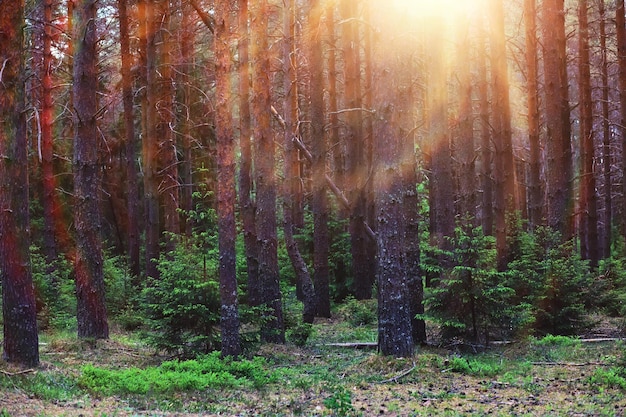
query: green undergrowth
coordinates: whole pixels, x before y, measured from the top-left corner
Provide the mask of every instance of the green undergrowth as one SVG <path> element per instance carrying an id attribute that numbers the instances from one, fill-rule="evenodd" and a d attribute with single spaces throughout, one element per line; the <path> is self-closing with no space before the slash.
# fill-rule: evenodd
<path id="1" fill-rule="evenodd" d="M 79 385 L 93 393 L 106 396 L 125 394 L 169 393 L 184 391 L 197 391 L 209 388 L 222 388 L 247 387 L 260 388 L 276 380 L 276 375 L 268 369 L 263 358 L 245 359 L 237 361 L 230 358 L 221 359 L 219 351 L 196 359 L 181 361 L 176 360 L 167 361 L 156 367 L 121 369 L 107 369 L 88 364 L 82 368 L 82 374 L 79 379 Z"/>

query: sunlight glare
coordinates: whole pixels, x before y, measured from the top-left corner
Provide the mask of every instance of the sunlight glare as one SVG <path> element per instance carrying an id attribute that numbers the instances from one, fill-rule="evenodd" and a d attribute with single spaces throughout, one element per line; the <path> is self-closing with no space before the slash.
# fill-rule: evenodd
<path id="1" fill-rule="evenodd" d="M 414 17 L 442 17 L 464 13 L 469 13 L 478 9 L 485 0 L 391 0 L 391 3 L 400 11 Z"/>

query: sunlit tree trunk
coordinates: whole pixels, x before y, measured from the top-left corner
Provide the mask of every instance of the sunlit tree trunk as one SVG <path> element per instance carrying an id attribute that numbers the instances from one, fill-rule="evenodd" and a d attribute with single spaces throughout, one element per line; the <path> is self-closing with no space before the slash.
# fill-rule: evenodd
<path id="1" fill-rule="evenodd" d="M 137 279 L 140 274 L 140 245 L 139 214 L 139 195 L 137 165 L 137 141 L 135 137 L 134 116 L 133 84 L 131 71 L 132 59 L 130 48 L 130 40 L 128 10 L 127 0 L 118 0 L 120 35 L 121 71 L 122 79 L 122 91 L 123 97 L 126 159 L 127 204 L 128 238 L 128 254 L 130 273 Z"/>
<path id="2" fill-rule="evenodd" d="M 343 22 L 342 31 L 344 62 L 345 106 L 348 111 L 345 114 L 345 131 L 344 135 L 346 144 L 347 166 L 346 179 L 347 195 L 351 204 L 350 225 L 351 248 L 353 276 L 355 288 L 355 298 L 360 299 L 367 299 L 372 297 L 373 273 L 369 268 L 367 246 L 371 243 L 368 239 L 364 228 L 367 212 L 367 196 L 365 186 L 365 181 L 367 174 L 365 154 L 366 149 L 363 145 L 363 137 L 362 116 L 360 48 L 356 2 L 352 0 L 342 0 L 340 4 Z"/>
<path id="3" fill-rule="evenodd" d="M 156 98 L 155 104 L 157 115 L 155 132 L 158 143 L 159 181 L 158 191 L 163 209 L 163 230 L 173 235 L 178 235 L 180 231 L 180 224 L 179 211 L 180 201 L 177 148 L 173 128 L 175 122 L 174 99 L 174 73 L 172 65 L 172 57 L 173 37 L 171 21 L 172 15 L 170 0 L 154 0 L 156 16 L 155 25 L 155 35 L 159 41 L 155 44 L 157 64 L 155 68 L 157 73 Z M 167 244 L 165 250 L 170 251 L 174 249 L 175 241 L 171 236 L 165 236 Z"/>
<path id="4" fill-rule="evenodd" d="M 312 324 L 317 312 L 315 290 L 308 267 L 302 256 L 294 235 L 294 194 L 299 187 L 300 180 L 298 160 L 298 151 L 294 144 L 293 140 L 296 136 L 297 108 L 297 97 L 298 93 L 296 75 L 297 60 L 295 54 L 295 0 L 289 0 L 284 10 L 284 32 L 285 36 L 283 50 L 284 92 L 285 90 L 284 113 L 285 128 L 284 137 L 284 176 L 286 180 L 283 186 L 283 205 L 285 245 L 296 275 L 297 285 L 300 291 L 303 304 L 303 322 Z"/>
<path id="5" fill-rule="evenodd" d="M 528 136 L 530 151 L 529 200 L 529 219 L 530 227 L 533 229 L 543 223 L 543 202 L 542 189 L 540 179 L 541 157 L 540 139 L 539 132 L 540 127 L 539 110 L 538 77 L 537 37 L 536 14 L 536 0 L 525 0 L 524 7 L 526 38 L 525 37 L 526 48 L 528 109 Z"/>
<path id="6" fill-rule="evenodd" d="M 592 268 L 596 267 L 598 263 L 598 233 L 595 174 L 594 167 L 593 123 L 590 60 L 588 14 L 588 0 L 580 0 L 578 5 L 579 27 L 579 91 L 581 155 L 580 192 L 580 248 L 583 259 L 588 259 Z"/>
<path id="7" fill-rule="evenodd" d="M 105 294 L 101 232 L 101 216 L 99 200 L 101 177 L 100 167 L 98 163 L 97 96 L 98 89 L 97 52 L 97 32 L 95 22 L 97 11 L 97 0 L 82 0 L 76 2 L 74 12 L 74 24 L 73 39 L 75 52 L 73 74 L 74 125 L 75 129 L 73 162 L 74 184 L 74 219 L 76 231 L 76 249 L 74 270 L 76 283 L 78 337 L 101 338 L 108 338 L 109 331 L 105 301 Z"/>
<path id="8" fill-rule="evenodd" d="M 611 138 L 609 112 L 609 98 L 608 53 L 606 41 L 606 27 L 605 0 L 598 0 L 599 7 L 600 45 L 602 59 L 601 66 L 601 84 L 602 96 L 601 103 L 603 144 L 602 151 L 603 166 L 604 188 L 604 205 L 605 209 L 604 222 L 604 237 L 603 241 L 604 257 L 607 258 L 611 255 L 613 215 L 612 181 L 612 165 Z M 621 16 L 624 13 L 622 0 L 618 0 L 617 4 L 617 10 L 622 9 Z"/>
<path id="9" fill-rule="evenodd" d="M 478 92 L 480 123 L 480 185 L 482 189 L 481 210 L 481 222 L 483 234 L 487 236 L 493 236 L 493 205 L 492 138 L 492 133 L 487 64 L 487 58 L 485 53 L 479 53 L 477 58 L 478 66 Z M 487 42 L 486 30 L 480 30 L 480 49 L 486 48 Z"/>
<path id="10" fill-rule="evenodd" d="M 428 148 L 424 150 L 430 157 L 432 177 L 434 181 L 430 181 L 430 214 L 432 218 L 431 227 L 431 238 L 433 245 L 444 250 L 450 250 L 450 242 L 448 238 L 454 236 L 455 224 L 454 198 L 455 190 L 452 170 L 453 162 L 451 153 L 448 120 L 448 105 L 447 82 L 448 71 L 446 67 L 443 45 L 443 34 L 430 33 L 428 37 L 428 68 L 429 72 L 427 97 L 428 103 Z M 437 26 L 443 26 L 441 20 Z M 443 257 L 441 262 L 445 263 Z"/>
<path id="11" fill-rule="evenodd" d="M 501 270 L 505 267 L 507 255 L 506 216 L 514 211 L 517 206 L 515 188 L 515 168 L 513 154 L 508 70 L 506 50 L 506 36 L 504 23 L 503 0 L 492 0 L 489 3 L 490 15 L 491 76 L 493 89 L 492 111 L 493 115 L 492 125 L 494 130 L 495 169 L 494 173 L 495 183 L 495 223 L 496 245 L 498 253 L 498 265 Z"/>
<path id="12" fill-rule="evenodd" d="M 140 0 L 141 13 L 144 18 L 142 32 L 140 41 L 144 44 L 145 68 L 145 95 L 142 100 L 143 116 L 142 154 L 144 199 L 146 276 L 150 279 L 156 279 L 160 276 L 157 267 L 157 261 L 160 255 L 160 209 L 158 189 L 158 133 L 157 129 L 158 119 L 157 103 L 159 99 L 158 88 L 158 55 L 157 46 L 159 39 L 157 30 L 161 22 L 153 0 Z"/>
<path id="13" fill-rule="evenodd" d="M 571 235 L 572 199 L 571 183 L 572 179 L 572 157 L 570 131 L 568 88 L 566 74 L 566 62 L 564 16 L 565 14 L 563 0 L 545 0 L 543 6 L 542 24 L 543 28 L 543 54 L 545 86 L 546 129 L 547 133 L 546 144 L 547 192 L 548 199 L 547 216 L 548 226 L 561 233 L 564 239 L 568 239 Z"/>
<path id="14" fill-rule="evenodd" d="M 248 281 L 247 283 L 248 303 L 253 306 L 259 305 L 261 301 L 261 286 L 258 271 L 258 247 L 255 227 L 255 206 L 252 196 L 253 187 L 252 164 L 252 155 L 250 101 L 250 78 L 249 47 L 248 12 L 248 0 L 238 0 L 238 23 L 239 41 L 238 45 L 239 65 L 239 100 L 240 148 L 241 152 L 239 178 L 239 201 L 242 220 Z"/>
<path id="15" fill-rule="evenodd" d="M 414 345 L 413 336 L 411 298 L 409 287 L 412 283 L 407 275 L 405 249 L 406 223 L 404 199 L 407 194 L 406 183 L 402 170 L 408 167 L 403 156 L 406 146 L 403 142 L 412 130 L 410 110 L 412 105 L 412 72 L 407 64 L 412 57 L 401 42 L 394 44 L 388 36 L 396 19 L 384 21 L 379 17 L 384 15 L 379 8 L 383 6 L 380 1 L 372 10 L 372 24 L 382 36 L 374 46 L 373 60 L 376 81 L 373 94 L 376 111 L 374 126 L 376 165 L 374 180 L 377 226 L 378 261 L 377 266 L 378 302 L 378 347 L 381 354 L 397 357 L 407 357 L 413 355 Z"/>
<path id="16" fill-rule="evenodd" d="M 217 203 L 219 250 L 219 267 L 221 310 L 221 324 L 222 356 L 238 356 L 241 352 L 239 333 L 239 322 L 236 265 L 236 236 L 235 213 L 236 194 L 235 185 L 235 145 L 233 127 L 234 100 L 231 94 L 231 71 L 232 67 L 231 46 L 233 35 L 234 4 L 229 0 L 218 0 L 215 5 L 215 50 L 216 106 L 217 163 L 218 167 L 217 190 Z"/>
<path id="17" fill-rule="evenodd" d="M 285 339 L 277 254 L 276 186 L 274 137 L 270 122 L 270 67 L 268 35 L 268 27 L 269 7 L 268 0 L 261 0 L 256 3 L 251 20 L 253 68 L 252 114 L 256 122 L 254 127 L 255 149 L 254 157 L 256 192 L 256 227 L 261 295 L 261 304 L 267 308 L 266 315 L 261 331 L 262 340 L 266 342 L 284 343 Z"/>
<path id="18" fill-rule="evenodd" d="M 314 226 L 313 235 L 313 242 L 314 250 L 313 254 L 314 282 L 316 294 L 317 316 L 322 317 L 330 317 L 330 273 L 328 257 L 329 253 L 328 213 L 329 209 L 325 178 L 326 172 L 326 158 L 327 148 L 325 131 L 324 106 L 324 97 L 323 60 L 321 20 L 323 10 L 317 1 L 311 0 L 310 5 L 307 31 L 307 48 L 309 53 L 310 85 L 310 113 L 311 123 L 312 183 L 312 189 L 311 206 Z"/>
<path id="19" fill-rule="evenodd" d="M 0 273 L 2 289 L 3 337 L 3 360 L 30 367 L 39 365 L 38 339 L 35 298 L 30 263 L 29 249 L 30 243 L 28 167 L 25 109 L 23 29 L 24 23 L 24 1 L 5 1 L 0 3 L 0 59 L 2 63 L 2 82 L 0 82 L 0 156 L 0 215 Z"/>

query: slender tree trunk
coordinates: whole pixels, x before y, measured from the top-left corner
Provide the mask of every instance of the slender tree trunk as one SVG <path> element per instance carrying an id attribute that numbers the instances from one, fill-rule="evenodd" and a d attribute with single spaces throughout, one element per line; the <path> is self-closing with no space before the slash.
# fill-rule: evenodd
<path id="1" fill-rule="evenodd" d="M 581 254 L 584 259 L 588 259 L 592 268 L 597 267 L 599 258 L 598 249 L 598 235 L 596 190 L 594 167 L 593 123 L 590 60 L 588 14 L 588 0 L 579 0 L 579 91 L 581 156 L 582 162 L 580 180 L 581 187 L 580 194 L 580 210 L 581 214 L 580 237 Z"/>
<path id="2" fill-rule="evenodd" d="M 24 1 L 0 2 L 0 59 L 3 63 L 0 87 L 0 175 L 0 256 L 0 273 L 2 289 L 3 337 L 3 360 L 29 367 L 38 366 L 39 360 L 36 308 L 29 253 L 30 239 L 27 140 L 26 132 L 23 48 Z"/>
<path id="3" fill-rule="evenodd" d="M 347 194 L 352 208 L 350 215 L 350 231 L 353 277 L 355 285 L 355 298 L 360 299 L 368 299 L 372 297 L 373 273 L 369 270 L 367 246 L 369 242 L 365 232 L 364 224 L 367 215 L 366 180 L 367 172 L 365 156 L 365 148 L 363 144 L 363 132 L 361 111 L 362 107 L 360 49 L 356 2 L 352 0 L 342 0 L 340 4 L 342 16 L 344 20 L 342 37 L 344 58 L 345 106 L 349 111 L 345 113 L 345 137 L 347 152 L 347 162 L 346 185 L 348 190 Z"/>
<path id="4" fill-rule="evenodd" d="M 569 106 L 567 94 L 567 79 L 563 77 L 566 65 L 564 30 L 564 15 L 563 0 L 545 0 L 543 6 L 543 46 L 545 89 L 546 123 L 547 136 L 546 141 L 546 154 L 548 207 L 547 216 L 548 226 L 561 233 L 564 239 L 568 239 L 571 235 L 572 195 L 571 191 L 572 171 L 571 148 L 571 139 L 569 135 Z"/>
<path id="5" fill-rule="evenodd" d="M 255 172 L 257 192 L 256 205 L 256 225 L 260 282 L 262 291 L 261 296 L 261 304 L 269 310 L 261 330 L 262 340 L 266 342 L 284 343 L 285 339 L 277 254 L 276 188 L 274 136 L 270 125 L 270 66 L 268 36 L 268 25 L 269 7 L 268 0 L 259 0 L 256 5 L 251 22 L 252 27 L 254 67 L 252 106 L 252 113 L 256 122 L 254 129 L 255 147 Z"/>
<path id="6" fill-rule="evenodd" d="M 239 191 L 240 209 L 242 218 L 248 280 L 247 284 L 248 302 L 252 307 L 261 304 L 261 294 L 262 290 L 258 270 L 258 248 L 255 222 L 255 206 L 252 196 L 253 183 L 252 170 L 252 155 L 250 101 L 250 68 L 249 59 L 248 0 L 239 0 L 238 20 L 239 34 L 238 52 L 239 58 L 239 97 L 240 147 L 241 153 L 239 179 Z"/>
<path id="7" fill-rule="evenodd" d="M 316 0 L 311 0 L 310 4 L 308 26 L 308 39 L 311 102 L 310 106 L 311 122 L 311 152 L 313 157 L 312 166 L 312 199 L 311 204 L 314 225 L 313 238 L 314 254 L 313 252 L 314 280 L 316 295 L 317 317 L 330 317 L 330 275 L 329 262 L 328 201 L 325 183 L 326 169 L 326 156 L 327 150 L 326 137 L 324 129 L 324 105 L 323 54 L 321 33 L 322 13 L 323 9 Z"/>
<path id="8" fill-rule="evenodd" d="M 505 268 L 507 259 L 506 218 L 507 214 L 513 213 L 517 206 L 515 188 L 515 168 L 513 154 L 508 72 L 506 52 L 506 37 L 504 25 L 504 16 L 502 0 L 490 0 L 490 36 L 493 95 L 493 115 L 495 159 L 495 209 L 496 245 L 498 253 L 498 265 L 501 270 Z"/>
<path id="9" fill-rule="evenodd" d="M 236 237 L 235 214 L 236 193 L 235 186 L 235 151 L 232 113 L 234 108 L 234 100 L 231 96 L 231 78 L 232 60 L 230 49 L 233 38 L 232 27 L 234 4 L 229 0 L 218 0 L 215 5 L 215 41 L 216 114 L 217 154 L 218 174 L 217 203 L 219 247 L 219 266 L 221 309 L 221 324 L 222 356 L 238 356 L 241 352 L 239 330 L 240 324 L 239 319 L 236 268 L 236 249 L 235 245 Z"/>
<path id="10" fill-rule="evenodd" d="M 611 254 L 613 215 L 612 182 L 611 167 L 612 156 L 611 147 L 611 138 L 609 112 L 609 88 L 608 65 L 608 53 L 606 41 L 606 27 L 605 0 L 598 0 L 599 7 L 600 41 L 600 45 L 602 58 L 601 67 L 602 97 L 601 104 L 602 108 L 603 156 L 604 200 L 605 212 L 603 249 L 604 247 L 604 257 L 608 258 Z M 618 15 L 624 15 L 623 0 L 618 0 L 616 4 L 618 10 L 622 9 L 621 13 L 617 11 Z"/>
<path id="11" fill-rule="evenodd" d="M 485 236 L 492 236 L 494 223 L 493 212 L 493 192 L 492 153 L 492 133 L 490 111 L 489 88 L 486 54 L 480 53 L 478 57 L 478 72 L 479 76 L 478 89 L 480 121 L 480 170 L 482 194 L 482 210 L 481 215 L 482 231 Z M 480 40 L 481 49 L 486 48 L 487 42 L 486 30 L 482 30 Z"/>
<path id="12" fill-rule="evenodd" d="M 180 222 L 179 213 L 180 199 L 178 173 L 178 161 L 176 144 L 173 127 L 175 123 L 173 71 L 171 59 L 172 54 L 173 38 L 171 21 L 172 15 L 170 0 L 154 0 L 156 14 L 159 22 L 155 21 L 155 34 L 158 38 L 158 42 L 155 46 L 158 63 L 156 68 L 158 80 L 157 98 L 156 107 L 157 116 L 155 131 L 159 149 L 158 158 L 160 165 L 158 193 L 162 202 L 163 212 L 163 230 L 173 235 L 178 235 L 180 231 Z M 174 249 L 175 241 L 171 236 L 166 236 L 166 248 L 168 252 Z"/>
<path id="13" fill-rule="evenodd" d="M 283 50 L 283 61 L 285 98 L 284 115 L 285 122 L 284 141 L 284 176 L 287 180 L 283 187 L 283 205 L 285 245 L 296 275 L 297 285 L 301 292 L 303 304 L 303 323 L 313 323 L 317 310 L 315 289 L 307 265 L 301 254 L 294 236 L 294 222 L 293 218 L 294 190 L 298 189 L 300 181 L 299 175 L 298 152 L 293 140 L 296 136 L 295 122 L 297 121 L 297 97 L 298 93 L 296 75 L 297 63 L 295 53 L 295 0 L 289 0 L 284 10 L 284 32 L 285 36 Z"/>
<path id="14" fill-rule="evenodd" d="M 181 153 L 183 157 L 180 164 L 181 190 L 181 197 L 180 206 L 183 213 L 189 213 L 193 208 L 193 195 L 194 189 L 192 140 L 193 136 L 192 126 L 194 106 L 194 92 L 192 86 L 193 78 L 195 74 L 194 65 L 194 35 L 192 15 L 185 1 L 181 1 L 182 13 L 182 19 L 179 37 L 180 47 L 180 71 L 177 76 L 178 80 L 178 94 L 182 96 L 181 101 L 185 110 L 179 123 L 181 139 Z M 184 215 L 181 219 L 181 233 L 189 237 L 192 235 L 194 221 Z"/>
<path id="15" fill-rule="evenodd" d="M 157 0 L 140 0 L 144 9 L 145 25 L 143 32 L 145 39 L 145 75 L 146 89 L 144 103 L 144 133 L 142 137 L 142 152 L 145 213 L 145 236 L 146 276 L 150 279 L 158 279 L 159 273 L 157 266 L 157 261 L 160 255 L 160 238 L 161 232 L 159 195 L 158 190 L 158 132 L 157 128 L 158 120 L 158 111 L 157 106 L 160 98 L 158 80 L 158 55 L 157 44 L 160 42 L 157 29 L 161 23 L 156 5 Z"/>
<path id="16" fill-rule="evenodd" d="M 452 167 L 453 163 L 451 154 L 448 121 L 447 72 L 442 44 L 444 37 L 440 34 L 431 33 L 429 41 L 429 59 L 428 106 L 429 116 L 428 125 L 430 140 L 430 145 L 425 151 L 430 155 L 432 178 L 436 180 L 430 182 L 430 214 L 433 220 L 432 224 L 431 237 L 434 246 L 444 250 L 449 250 L 451 245 L 448 238 L 454 236 L 455 225 L 454 200 L 454 189 Z M 445 269 L 447 262 L 442 257 L 441 262 Z"/>
<path id="17" fill-rule="evenodd" d="M 475 159 L 472 100 L 472 83 L 470 61 L 471 46 L 469 28 L 469 16 L 460 16 L 457 23 L 458 39 L 457 48 L 459 93 L 458 138 L 456 149 L 458 167 L 459 191 L 459 212 L 462 224 L 467 228 L 474 228 L 476 213 L 476 202 Z"/>
<path id="18" fill-rule="evenodd" d="M 529 200 L 529 221 L 531 229 L 543 224 L 543 201 L 540 176 L 541 160 L 540 138 L 539 131 L 540 127 L 539 110 L 538 77 L 537 37 L 536 14 L 536 0 L 525 0 L 524 5 L 524 11 L 526 31 L 526 52 L 527 74 L 528 104 L 528 132 L 530 151 Z"/>
<path id="19" fill-rule="evenodd" d="M 137 142 L 135 136 L 134 119 L 133 84 L 131 71 L 132 59 L 130 48 L 130 41 L 128 11 L 127 0 L 118 0 L 120 36 L 121 70 L 122 79 L 125 135 L 127 194 L 128 247 L 128 254 L 130 273 L 137 279 L 140 275 L 140 244 L 138 182 L 137 163 Z"/>
<path id="20" fill-rule="evenodd" d="M 74 205 L 76 236 L 75 272 L 77 303 L 78 337 L 108 338 L 108 327 L 105 297 L 101 232 L 101 216 L 98 196 L 100 191 L 101 175 L 98 160 L 97 102 L 98 80 L 97 64 L 98 60 L 97 47 L 97 33 L 95 23 L 97 8 L 97 0 L 82 0 L 76 2 L 74 12 L 74 25 L 73 38 L 75 45 L 73 76 L 74 121 L 75 130 L 73 163 L 74 179 Z"/>
<path id="21" fill-rule="evenodd" d="M 618 70 L 618 77 L 620 104 L 620 121 L 619 126 L 622 148 L 622 162 L 621 164 L 622 178 L 626 178 L 626 20 L 625 15 L 624 0 L 616 0 L 616 27 Z M 622 213 L 626 213 L 626 181 L 622 180 Z M 622 236 L 626 238 L 626 220 L 622 219 L 620 223 L 621 227 Z"/>

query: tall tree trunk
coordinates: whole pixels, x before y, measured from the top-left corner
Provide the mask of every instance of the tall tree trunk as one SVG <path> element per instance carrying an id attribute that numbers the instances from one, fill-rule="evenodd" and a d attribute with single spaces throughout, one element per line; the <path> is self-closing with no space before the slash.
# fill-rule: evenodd
<path id="1" fill-rule="evenodd" d="M 95 23 L 97 12 L 97 0 L 80 0 L 75 3 L 73 40 L 75 53 L 73 75 L 74 122 L 75 130 L 73 163 L 74 179 L 74 205 L 76 236 L 75 270 L 77 305 L 78 337 L 108 338 L 108 327 L 105 294 L 101 232 L 101 216 L 99 202 L 99 195 L 101 176 L 98 160 L 97 102 L 98 80 L 97 61 L 97 33 Z"/>
<path id="2" fill-rule="evenodd" d="M 350 215 L 350 230 L 352 265 L 356 299 L 368 299 L 372 297 L 373 271 L 369 270 L 367 247 L 370 243 L 365 232 L 364 224 L 367 213 L 367 204 L 365 182 L 367 174 L 363 136 L 362 117 L 360 47 L 356 5 L 354 0 L 342 0 L 340 4 L 344 31 L 342 36 L 344 60 L 345 106 L 348 111 L 345 114 L 345 137 L 347 153 L 347 162 L 346 185 L 348 190 L 347 194 L 352 208 Z"/>
<path id="3" fill-rule="evenodd" d="M 540 176 L 541 160 L 540 138 L 539 133 L 540 128 L 538 86 L 537 30 L 536 19 L 536 0 L 525 0 L 524 5 L 524 9 L 526 36 L 525 40 L 526 44 L 528 111 L 528 136 L 530 152 L 529 199 L 529 221 L 531 230 L 543 223 L 543 201 Z"/>
<path id="4" fill-rule="evenodd" d="M 478 75 L 479 79 L 478 86 L 479 107 L 480 119 L 480 171 L 482 194 L 481 206 L 482 204 L 481 215 L 482 231 L 485 236 L 492 236 L 494 223 L 493 212 L 493 206 L 492 139 L 492 133 L 490 111 L 489 88 L 486 53 L 479 53 L 478 58 Z M 480 30 L 480 49 L 486 48 L 487 44 L 486 30 Z"/>
<path id="5" fill-rule="evenodd" d="M 429 146 L 425 151 L 430 156 L 433 181 L 430 181 L 430 214 L 432 218 L 431 227 L 431 237 L 433 245 L 444 250 L 449 250 L 451 245 L 448 238 L 454 236 L 455 225 L 454 200 L 454 189 L 452 167 L 453 163 L 451 154 L 448 118 L 447 69 L 446 69 L 442 34 L 431 33 L 429 41 L 429 52 L 428 107 L 428 133 L 430 137 Z M 441 258 L 442 266 L 446 268 L 446 260 Z M 438 26 L 442 26 L 442 20 L 438 20 Z"/>
<path id="6" fill-rule="evenodd" d="M 588 259 L 592 268 L 598 267 L 598 235 L 596 190 L 594 167 L 593 123 L 590 60 L 588 14 L 588 0 L 579 0 L 579 79 L 580 135 L 581 147 L 580 202 L 581 221 L 580 228 L 580 248 L 583 259 Z"/>
<path id="7" fill-rule="evenodd" d="M 192 140 L 193 136 L 192 126 L 194 105 L 192 82 L 195 74 L 194 65 L 194 34 L 192 16 L 186 2 L 181 1 L 182 17 L 179 37 L 180 47 L 180 70 L 177 75 L 178 91 L 185 110 L 179 123 L 182 160 L 180 164 L 181 192 L 180 209 L 186 214 L 193 210 L 193 195 L 194 189 Z M 187 216 L 182 216 L 181 221 L 181 233 L 189 237 L 192 235 L 194 221 Z"/>
<path id="8" fill-rule="evenodd" d="M 457 48 L 459 94 L 458 125 L 458 139 L 456 149 L 456 156 L 458 165 L 459 193 L 459 211 L 461 222 L 466 228 L 474 228 L 476 213 L 476 202 L 475 159 L 472 100 L 472 83 L 470 61 L 471 46 L 469 28 L 469 16 L 460 16 L 457 22 L 458 39 Z"/>
<path id="9" fill-rule="evenodd" d="M 157 115 L 155 130 L 159 150 L 158 157 L 160 165 L 159 192 L 163 208 L 163 230 L 171 235 L 166 237 L 166 251 L 174 250 L 175 240 L 170 236 L 180 234 L 180 223 L 179 212 L 180 200 L 178 170 L 178 161 L 176 143 L 173 128 L 175 122 L 174 99 L 174 87 L 173 70 L 171 61 L 173 41 L 171 18 L 172 13 L 170 0 L 155 0 L 155 11 L 157 12 L 158 24 L 155 20 L 156 25 L 155 30 L 159 40 L 155 45 L 158 65 L 155 69 L 158 75 L 158 81 L 156 109 Z"/>
<path id="10" fill-rule="evenodd" d="M 624 0 L 616 0 L 616 31 L 617 43 L 618 73 L 620 105 L 620 121 L 619 126 L 622 148 L 622 165 L 621 163 L 622 178 L 626 178 L 626 20 L 625 15 Z M 622 213 L 626 213 L 626 181 L 622 180 Z M 626 238 L 626 220 L 622 215 L 621 227 L 622 236 Z"/>
<path id="11" fill-rule="evenodd" d="M 157 261 L 160 255 L 160 237 L 161 233 L 160 210 L 158 187 L 158 132 L 157 128 L 158 120 L 158 102 L 160 98 L 158 80 L 158 54 L 157 45 L 160 41 L 158 30 L 160 23 L 157 7 L 158 0 L 140 0 L 140 5 L 143 9 L 145 26 L 141 33 L 145 39 L 145 98 L 142 103 L 144 107 L 144 130 L 142 138 L 142 147 L 143 177 L 145 212 L 145 239 L 146 275 L 149 279 L 158 279 L 159 273 L 157 266 Z"/>
<path id="12" fill-rule="evenodd" d="M 236 246 L 235 205 L 236 201 L 235 178 L 235 151 L 232 113 L 234 108 L 234 101 L 231 95 L 231 78 L 232 59 L 230 49 L 233 36 L 232 34 L 234 6 L 230 0 L 218 0 L 215 5 L 215 52 L 216 62 L 215 67 L 216 89 L 216 120 L 218 180 L 217 185 L 217 204 L 219 247 L 219 273 L 220 283 L 222 356 L 238 356 L 241 352 L 239 330 L 240 324 L 239 319 L 236 268 Z"/>
<path id="13" fill-rule="evenodd" d="M 548 205 L 547 216 L 548 226 L 561 233 L 564 240 L 571 236 L 572 196 L 571 184 L 572 178 L 572 164 L 571 141 L 569 134 L 569 105 L 567 79 L 563 77 L 566 70 L 564 14 L 563 0 L 545 0 L 543 6 L 543 54 L 545 86 L 546 124 L 547 131 L 546 146 L 547 187 Z"/>
<path id="14" fill-rule="evenodd" d="M 395 19 L 383 20 L 378 16 L 386 16 L 377 8 L 373 8 L 373 24 L 383 36 L 374 47 L 374 57 L 376 80 L 373 93 L 376 106 L 376 117 L 374 121 L 375 149 L 377 160 L 374 180 L 375 188 L 376 215 L 378 222 L 377 234 L 378 246 L 377 280 L 378 286 L 378 347 L 381 354 L 399 357 L 410 357 L 414 349 L 411 300 L 409 286 L 413 284 L 407 275 L 405 249 L 406 224 L 404 198 L 407 194 L 407 183 L 401 170 L 408 168 L 402 154 L 408 146 L 402 143 L 412 130 L 410 112 L 412 103 L 411 98 L 412 72 L 407 66 L 407 61 L 412 58 L 403 42 L 393 43 L 386 35 L 394 25 Z"/>
<path id="15" fill-rule="evenodd" d="M 286 180 L 283 189 L 283 208 L 285 245 L 296 275 L 297 285 L 301 293 L 303 304 L 303 323 L 313 323 L 317 310 L 315 289 L 307 265 L 300 252 L 297 241 L 294 237 L 294 193 L 298 191 L 300 180 L 299 173 L 298 152 L 293 140 L 297 135 L 295 124 L 297 120 L 297 97 L 298 93 L 296 75 L 296 69 L 297 65 L 295 45 L 295 0 L 290 0 L 284 9 L 284 32 L 285 36 L 283 50 L 284 89 L 285 93 L 284 118 L 285 123 L 284 140 L 284 176 Z"/>
<path id="16" fill-rule="evenodd" d="M 496 245 L 498 253 L 498 265 L 501 270 L 505 268 L 507 257 L 507 239 L 506 220 L 507 214 L 513 213 L 517 206 L 515 188 L 515 168 L 513 154 L 508 69 L 506 51 L 506 37 L 504 23 L 503 0 L 490 0 L 490 36 L 493 95 L 493 117 L 494 135 L 493 139 L 495 151 L 495 209 Z"/>
<path id="17" fill-rule="evenodd" d="M 36 308 L 29 253 L 30 239 L 27 140 L 26 132 L 23 49 L 24 1 L 0 2 L 0 59 L 3 63 L 0 87 L 0 166 L 0 247 L 0 273 L 2 289 L 3 337 L 3 360 L 29 367 L 38 366 L 39 360 Z"/>
<path id="18" fill-rule="evenodd" d="M 131 71 L 132 59 L 130 47 L 129 21 L 127 0 L 118 0 L 120 35 L 121 68 L 124 115 L 126 162 L 128 241 L 128 255 L 130 271 L 137 283 L 140 275 L 140 246 L 138 180 L 136 157 L 137 151 L 137 142 L 135 138 L 133 93 L 133 84 Z"/>
<path id="19" fill-rule="evenodd" d="M 328 201 L 325 183 L 326 169 L 326 155 L 327 151 L 324 114 L 324 99 L 323 60 L 321 18 L 323 9 L 317 1 L 311 0 L 309 12 L 307 46 L 309 52 L 310 86 L 310 99 L 311 137 L 312 141 L 311 152 L 313 157 L 312 166 L 312 195 L 311 204 L 314 225 L 313 236 L 314 254 L 313 252 L 314 282 L 316 294 L 317 317 L 330 317 L 330 275 L 329 262 Z"/>
<path id="20" fill-rule="evenodd" d="M 56 179 L 54 173 L 53 156 L 53 121 L 54 121 L 52 68 L 53 4 L 53 0 L 43 0 L 43 56 L 41 70 L 41 160 L 42 192 L 41 202 L 43 211 L 44 232 L 43 241 L 43 252 L 46 258 L 49 273 L 53 272 L 58 253 L 55 225 L 60 214 L 60 206 L 56 194 Z"/>
<path id="21" fill-rule="evenodd" d="M 605 0 L 598 0 L 599 8 L 600 44 L 602 60 L 601 64 L 602 100 L 601 99 L 602 117 L 603 147 L 602 150 L 603 158 L 604 196 L 604 205 L 605 209 L 604 222 L 604 240 L 603 238 L 604 257 L 608 258 L 611 254 L 613 215 L 612 182 L 611 167 L 612 165 L 611 138 L 609 112 L 609 90 L 608 61 L 608 53 L 606 41 L 606 25 Z M 624 15 L 623 0 L 618 0 L 616 4 L 617 8 L 616 14 L 620 15 Z"/>
<path id="22" fill-rule="evenodd" d="M 252 196 L 253 183 L 252 170 L 252 155 L 250 101 L 250 78 L 249 47 L 248 12 L 248 0 L 238 0 L 238 17 L 239 39 L 238 45 L 239 65 L 239 97 L 240 149 L 241 153 L 239 179 L 239 196 L 240 208 L 243 226 L 245 252 L 248 278 L 247 286 L 248 300 L 249 305 L 256 306 L 261 303 L 261 294 L 262 290 L 258 270 L 258 248 L 255 221 L 255 206 Z"/>
<path id="23" fill-rule="evenodd" d="M 270 122 L 270 66 L 268 36 L 268 25 L 269 7 L 268 0 L 259 0 L 256 5 L 251 23 L 253 41 L 254 73 L 253 84 L 252 113 L 256 122 L 254 129 L 255 147 L 254 161 L 257 192 L 256 196 L 256 226 L 258 250 L 259 272 L 261 287 L 261 304 L 267 308 L 267 316 L 261 330 L 262 340 L 266 342 L 284 343 L 285 339 L 277 254 L 276 186 L 274 137 Z"/>

